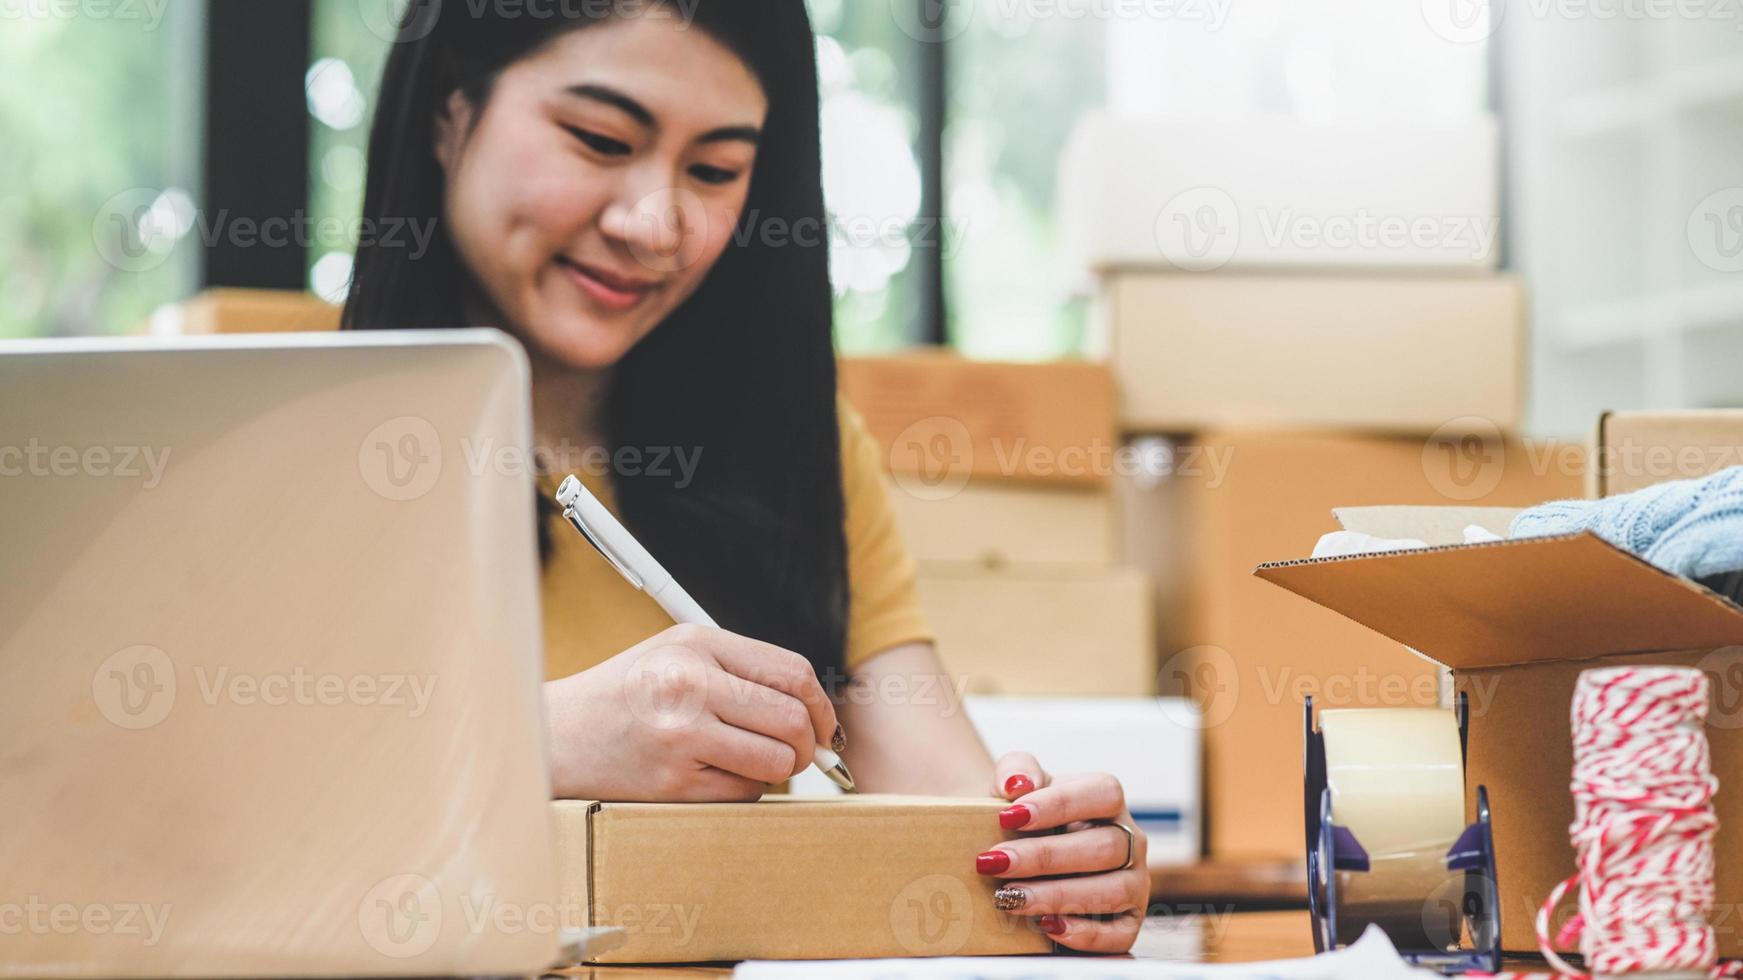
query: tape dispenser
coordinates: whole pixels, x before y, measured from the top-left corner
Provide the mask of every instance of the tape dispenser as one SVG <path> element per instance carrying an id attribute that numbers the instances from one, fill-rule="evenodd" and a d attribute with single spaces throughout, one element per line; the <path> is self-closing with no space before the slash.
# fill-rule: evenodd
<path id="1" fill-rule="evenodd" d="M 1469 704 L 1462 693 L 1456 709 L 1325 709 L 1316 715 L 1311 697 L 1305 704 L 1304 793 L 1308 890 L 1316 951 L 1323 952 L 1353 943 L 1370 924 L 1379 925 L 1408 962 L 1449 973 L 1499 970 L 1501 941 L 1491 816 L 1485 787 L 1475 787 L 1475 823 L 1465 825 L 1464 761 Z"/>

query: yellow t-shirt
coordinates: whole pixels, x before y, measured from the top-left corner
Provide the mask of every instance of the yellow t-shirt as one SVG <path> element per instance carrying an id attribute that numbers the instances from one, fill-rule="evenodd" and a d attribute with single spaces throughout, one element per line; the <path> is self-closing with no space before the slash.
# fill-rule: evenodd
<path id="1" fill-rule="evenodd" d="M 840 425 L 850 605 L 845 660 L 850 671 L 878 653 L 900 645 L 934 639 L 917 602 L 915 564 L 902 539 L 888 499 L 879 449 L 856 412 L 844 402 L 838 402 Z M 554 548 L 542 577 L 546 677 L 555 680 L 592 667 L 671 626 L 673 622 L 653 600 L 631 587 L 585 539 L 558 516 L 551 517 Z M 616 508 L 608 477 L 580 474 L 584 484 L 615 514 Z M 540 477 L 541 492 L 552 493 L 564 473 Z"/>

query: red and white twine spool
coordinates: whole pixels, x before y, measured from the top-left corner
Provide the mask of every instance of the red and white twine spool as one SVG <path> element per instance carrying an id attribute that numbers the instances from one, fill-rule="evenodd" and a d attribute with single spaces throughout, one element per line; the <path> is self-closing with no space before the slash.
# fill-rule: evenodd
<path id="1" fill-rule="evenodd" d="M 1537 916 L 1537 936 L 1544 955 L 1563 975 L 1581 975 L 1554 952 L 1577 936 L 1588 969 L 1596 976 L 1743 976 L 1743 962 L 1717 967 L 1714 934 L 1709 922 L 1714 900 L 1714 836 L 1717 824 L 1711 802 L 1718 783 L 1710 772 L 1709 748 L 1703 727 L 1708 709 L 1708 680 L 1698 669 L 1621 667 L 1585 671 L 1579 678 L 1572 705 L 1575 820 L 1570 829 L 1579 871 L 1553 891 Z M 1563 894 L 1578 883 L 1579 911 L 1552 941 L 1548 923 Z"/>

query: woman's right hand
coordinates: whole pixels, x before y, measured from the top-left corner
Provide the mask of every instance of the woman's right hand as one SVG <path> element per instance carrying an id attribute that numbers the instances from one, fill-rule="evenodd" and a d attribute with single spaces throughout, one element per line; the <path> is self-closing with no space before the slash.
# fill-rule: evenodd
<path id="1" fill-rule="evenodd" d="M 842 742 L 834 707 L 824 692 L 809 661 L 794 652 L 714 628 L 679 624 L 591 669 L 544 685 L 548 745 L 555 798 L 631 801 L 691 802 L 756 800 L 770 784 L 782 782 L 811 764 L 814 747 Z"/>

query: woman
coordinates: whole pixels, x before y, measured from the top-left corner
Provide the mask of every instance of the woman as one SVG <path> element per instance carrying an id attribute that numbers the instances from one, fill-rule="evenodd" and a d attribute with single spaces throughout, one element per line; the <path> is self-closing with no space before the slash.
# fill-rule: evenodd
<path id="1" fill-rule="evenodd" d="M 892 521 L 874 446 L 850 408 L 837 405 L 827 248 L 811 234 L 823 222 L 815 44 L 802 0 L 699 0 L 514 6 L 423 0 L 412 5 L 386 71 L 371 143 L 365 219 L 441 221 L 436 247 L 420 258 L 381 245 L 360 251 L 344 322 L 351 330 L 495 324 L 519 337 L 532 357 L 536 443 L 553 465 L 540 482 L 548 677 L 546 701 L 555 793 L 561 797 L 685 801 L 752 799 L 808 766 L 814 744 L 838 746 L 864 791 L 1004 796 L 1001 826 L 1031 834 L 974 857 L 979 872 L 1005 880 L 997 903 L 1073 949 L 1118 953 L 1133 944 L 1147 898 L 1144 837 L 1134 832 L 1118 781 L 1104 774 L 1051 779 L 1027 753 L 991 761 L 958 705 L 931 692 L 950 689 L 915 604 L 913 568 Z M 625 582 L 545 505 L 557 478 L 574 469 L 724 628 L 677 626 Z M 609 474 L 579 464 L 608 458 Z"/>

